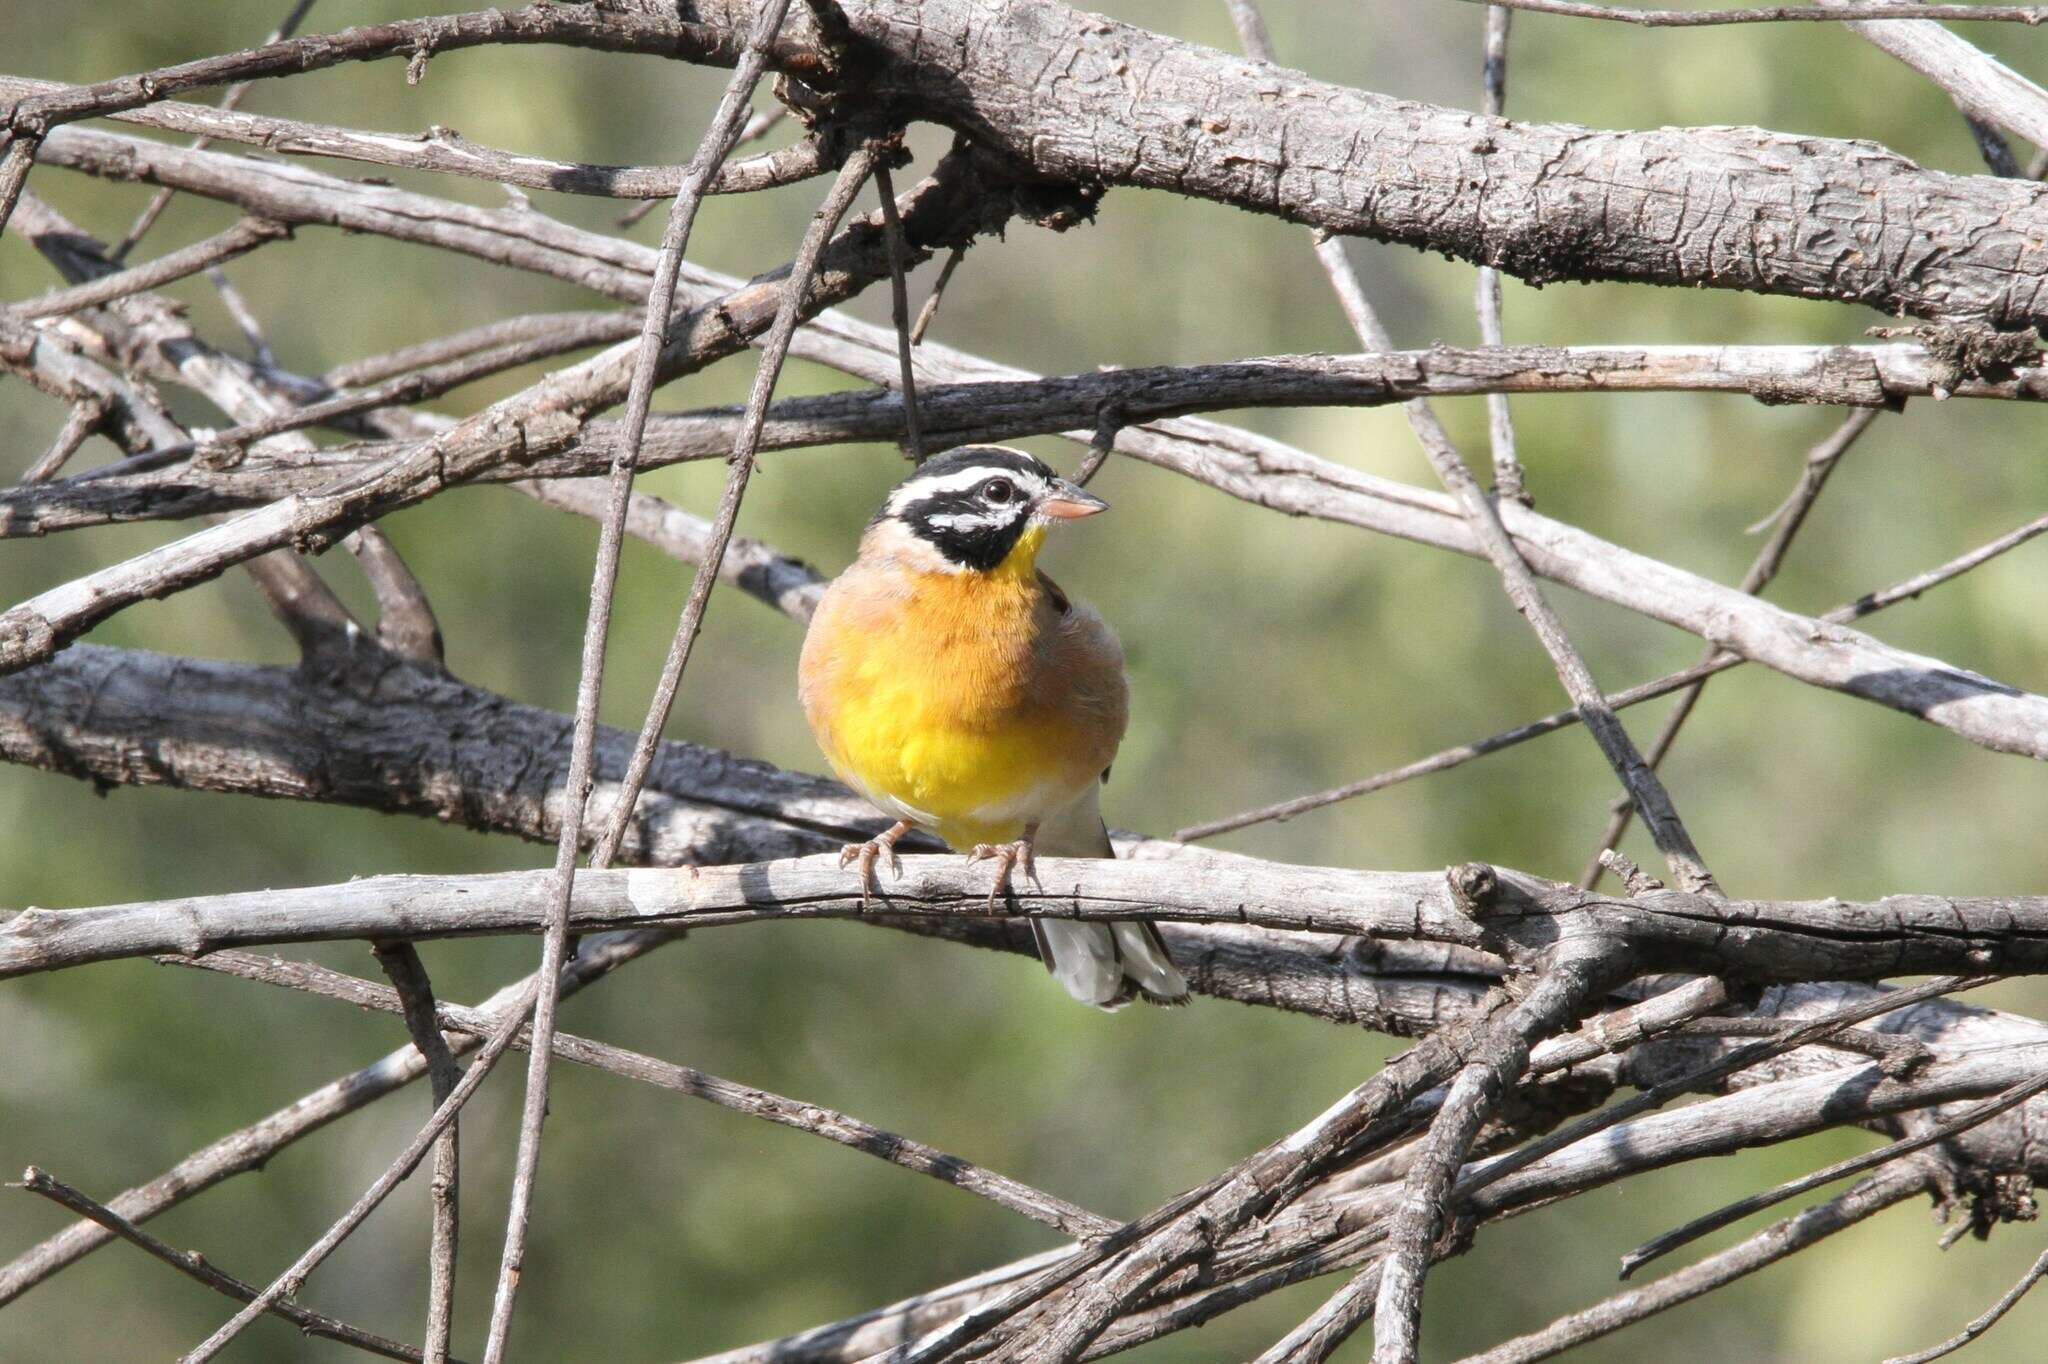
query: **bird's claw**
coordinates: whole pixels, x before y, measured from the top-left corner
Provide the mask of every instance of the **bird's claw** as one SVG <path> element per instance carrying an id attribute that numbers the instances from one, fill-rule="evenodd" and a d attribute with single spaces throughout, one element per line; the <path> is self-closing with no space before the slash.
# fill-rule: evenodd
<path id="1" fill-rule="evenodd" d="M 972 863 L 993 859 L 997 862 L 996 875 L 987 903 L 989 910 L 994 911 L 998 898 L 1010 890 L 1015 868 L 1021 863 L 1026 877 L 1036 880 L 1035 851 L 1032 841 L 1027 838 L 1007 843 L 995 844 L 977 844 L 969 854 L 967 860 Z"/>
<path id="2" fill-rule="evenodd" d="M 895 850 L 895 842 L 910 826 L 901 824 L 877 837 L 860 843 L 847 844 L 841 851 L 838 864 L 842 870 L 858 862 L 861 884 L 863 909 L 870 908 L 873 894 L 878 890 L 874 867 L 885 854 L 888 859 L 892 876 L 900 878 L 902 871 L 900 857 Z"/>

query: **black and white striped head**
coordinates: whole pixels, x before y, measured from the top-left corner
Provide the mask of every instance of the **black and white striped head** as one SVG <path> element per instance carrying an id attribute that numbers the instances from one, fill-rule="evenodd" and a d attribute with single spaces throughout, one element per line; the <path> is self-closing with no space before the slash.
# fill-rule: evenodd
<path id="1" fill-rule="evenodd" d="M 871 534 L 880 533 L 911 542 L 911 548 L 935 550 L 935 566 L 954 571 L 992 571 L 1007 560 L 1029 536 L 1033 549 L 1049 523 L 1086 517 L 1106 509 L 1109 504 L 1063 478 L 1041 460 L 1018 450 L 995 446 L 962 447 L 929 460 L 895 488 L 871 521 Z"/>

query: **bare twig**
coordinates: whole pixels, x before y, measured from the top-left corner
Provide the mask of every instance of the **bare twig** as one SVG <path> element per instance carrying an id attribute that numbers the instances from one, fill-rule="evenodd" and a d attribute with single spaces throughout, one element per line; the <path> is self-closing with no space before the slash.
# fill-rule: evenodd
<path id="1" fill-rule="evenodd" d="M 1536 1364 L 1706 1294 L 1801 1251 L 1931 1187 L 1930 1172 L 1911 1164 L 1881 1171 L 1834 1198 L 1766 1228 L 1738 1244 L 1654 1282 L 1563 1317 L 1544 1328 L 1465 1359 L 1459 1364 Z"/>
<path id="2" fill-rule="evenodd" d="M 0 136 L 5 136 L 4 151 L 0 151 L 0 227 L 5 227 L 23 191 L 30 166 L 33 162 L 41 140 L 39 135 L 24 130 L 0 131 Z"/>
<path id="3" fill-rule="evenodd" d="M 632 367 L 623 439 L 611 471 L 607 515 L 601 529 L 583 643 L 565 808 L 554 870 L 558 888 L 544 939 L 536 1004 L 517 1159 L 484 1364 L 501 1364 L 507 1347 L 512 1315 L 522 1275 L 548 1093 L 557 1000 L 554 985 L 568 952 L 568 919 L 582 828 L 593 777 L 592 763 L 607 637 L 634 467 L 672 320 L 675 280 L 705 188 L 741 127 L 754 88 L 764 70 L 766 49 L 781 25 L 789 0 L 768 0 L 761 7 L 742 55 L 687 170 L 669 215 Z M 798 283 L 789 293 L 800 297 L 805 286 Z M 701 575 L 707 586 L 715 572 Z"/>
<path id="4" fill-rule="evenodd" d="M 109 253 L 109 259 L 117 263 L 123 262 L 168 206 L 175 191 L 165 188 L 154 194 L 129 229 Z M 274 42 L 293 36 L 312 7 L 314 0 L 296 0 L 291 9 L 265 41 Z M 215 108 L 223 114 L 232 113 L 253 86 L 253 82 L 243 81 L 230 86 L 223 94 Z M 196 149 L 203 149 L 212 139 L 202 132 L 191 145 Z"/>
<path id="5" fill-rule="evenodd" d="M 641 319 L 633 312 L 604 310 L 530 315 L 509 318 L 335 367 L 322 377 L 322 384 L 335 390 L 365 386 L 502 347 L 576 338 L 575 345 L 617 342 L 638 333 Z"/>
<path id="6" fill-rule="evenodd" d="M 1321 485 L 1311 497 L 1296 491 L 1286 510 L 1372 528 L 1449 548 L 1462 547 L 1416 521 L 1372 512 L 1394 500 L 1412 509 L 1432 496 L 1291 452 L 1292 468 L 1238 478 L 1203 446 L 1259 446 L 1259 439 L 1220 424 L 1159 421 L 1188 412 L 1251 406 L 1379 406 L 1419 396 L 1511 392 L 1699 390 L 1789 395 L 1815 403 L 1882 401 L 1926 394 L 1946 381 L 1933 358 L 1919 346 L 1870 347 L 1447 348 L 1353 356 L 1280 356 L 1203 365 L 1142 367 L 1048 378 L 1013 379 L 1016 371 L 920 389 L 920 413 L 929 436 L 955 444 L 1057 432 L 1091 446 L 1101 439 L 1101 414 L 1112 407 L 1130 434 L 1118 436 L 1127 452 L 1251 501 L 1280 495 L 1295 472 Z M 179 491 L 153 502 L 150 479 L 113 484 L 170 464 L 193 447 L 184 442 L 111 465 L 57 488 L 0 490 L 0 535 L 38 534 L 119 520 L 184 516 L 256 505 L 291 492 L 315 491 L 331 473 L 366 474 L 407 448 L 408 441 L 329 447 L 314 461 L 266 461 L 262 451 L 248 451 L 224 468 L 184 468 L 157 481 Z M 505 368 L 620 335 L 634 321 L 624 313 L 602 312 L 516 320 L 498 345 L 477 349 L 486 327 L 366 362 L 384 378 L 401 357 L 439 360 L 371 391 L 305 407 L 274 423 L 232 428 L 211 438 L 220 450 L 312 420 L 331 421 L 377 404 L 414 401 Z M 764 451 L 904 437 L 901 397 L 863 390 L 783 400 L 771 407 L 761 441 Z M 652 416 L 639 467 L 729 455 L 744 411 L 727 407 Z M 484 481 L 586 476 L 609 467 L 617 427 L 596 423 L 559 448 L 529 454 L 519 469 L 484 466 L 469 476 Z M 791 352 L 868 377 L 869 362 L 823 332 L 861 326 L 830 316 L 799 332 Z M 1957 395 L 2034 402 L 2048 395 L 2041 371 L 2027 370 L 2007 381 L 1959 381 Z M 0 364 L 48 332 L 0 322 Z M 1840 368 L 1868 365 L 1869 385 L 1842 386 Z M 893 341 L 887 354 L 887 384 L 900 382 Z M 76 387 L 44 380 L 37 385 L 67 398 Z M 1606 594 L 1639 611 L 1647 608 L 1609 586 Z M 1520 535 L 1558 523 L 1536 519 Z M 321 395 L 320 381 L 293 385 Z"/>
<path id="7" fill-rule="evenodd" d="M 1096 413 L 1095 434 L 1088 453 L 1076 472 L 1074 480 L 1084 487 L 1091 482 L 1105 464 L 1114 450 L 1117 437 L 1127 419 L 1120 403 L 1108 402 Z"/>
<path id="8" fill-rule="evenodd" d="M 538 978 L 521 987 L 520 995 L 447 1099 L 437 1106 L 432 1117 L 342 1217 L 239 1313 L 181 1359 L 181 1364 L 205 1364 L 280 1299 L 295 1296 L 312 1270 L 326 1259 L 419 1163 L 510 1046 L 539 997 L 553 992 L 541 990 Z"/>
<path id="9" fill-rule="evenodd" d="M 58 474 L 83 442 L 105 423 L 111 403 L 103 399 L 88 399 L 74 403 L 50 448 L 22 474 L 22 483 L 29 484 L 44 482 Z"/>
<path id="10" fill-rule="evenodd" d="M 37 1194 L 86 1218 L 214 1290 L 246 1304 L 256 1297 L 259 1290 L 219 1269 L 204 1255 L 175 1248 L 144 1231 L 119 1214 L 35 1166 L 28 1167 L 17 1186 Z M 330 1339 L 382 1357 L 408 1361 L 429 1360 L 433 1357 L 414 1347 L 384 1338 L 290 1302 L 275 1302 L 269 1310 L 309 1335 Z"/>
<path id="11" fill-rule="evenodd" d="M 432 1234 L 429 1265 L 429 1302 L 424 1348 L 425 1364 L 440 1364 L 447 1359 L 453 1320 L 453 1302 L 459 1238 L 459 1121 L 451 1121 L 436 1143 L 430 1192 Z M 428 1063 L 433 1109 L 446 1102 L 461 1079 L 461 1069 L 438 1025 L 433 988 L 416 948 L 404 942 L 373 943 L 373 953 L 391 981 L 396 1004 L 414 1044 Z"/>
<path id="12" fill-rule="evenodd" d="M 1486 398 L 1494 475 L 1494 494 L 1526 505 L 1532 504 L 1517 452 L 1514 428 L 1506 395 L 1494 394 Z M 1482 114 L 1493 117 L 1503 117 L 1505 108 L 1508 46 L 1512 10 L 1495 6 L 1487 10 L 1482 53 Z M 1478 267 L 1475 289 L 1475 306 L 1481 343 L 1494 347 L 1503 344 L 1501 279 L 1498 271 L 1488 264 Z"/>
<path id="13" fill-rule="evenodd" d="M 1613 948 L 1566 956 L 1548 966 L 1525 998 L 1497 1020 L 1454 1082 L 1406 1179 L 1390 1223 L 1372 1296 L 1356 1278 L 1290 1336 L 1300 1343 L 1280 1359 L 1320 1364 L 1370 1313 L 1374 1318 L 1374 1364 L 1410 1364 L 1417 1356 L 1425 1278 L 1445 1228 L 1447 1195 L 1483 1124 L 1521 1074 L 1534 1043 L 1572 1021 L 1607 982 Z"/>
<path id="14" fill-rule="evenodd" d="M 644 783 L 703 619 L 712 587 L 721 568 L 756 457 L 763 422 L 823 246 L 887 151 L 879 140 L 849 155 L 824 203 L 817 210 L 793 261 L 781 306 L 767 336 L 703 556 L 675 632 L 607 827 L 592 853 L 592 867 L 608 866 L 630 828 L 638 794 Z M 892 256 L 900 249 L 900 235 L 891 234 Z"/>
<path id="15" fill-rule="evenodd" d="M 1270 820 L 1281 820 L 1390 787 L 1413 778 L 1445 770 L 1578 722 L 1577 711 L 1560 711 L 1477 741 L 1443 750 L 1430 756 L 1350 784 L 1280 802 L 1180 830 L 1173 837 L 1178 841 L 1195 841 Z M 1830 623 L 1846 623 L 1883 610 L 1954 579 L 2048 531 L 2048 515 L 2034 519 L 1939 566 L 1822 614 L 1816 619 Z M 1711 661 L 1614 694 L 1608 702 L 1618 710 L 1665 695 L 1745 662 L 1740 656 L 1722 652 Z"/>
<path id="16" fill-rule="evenodd" d="M 1492 1160 L 1483 1171 L 1461 1182 L 1455 1194 L 1461 1198 L 1598 1133 L 1658 1107 L 1681 1094 L 1712 1086 L 1740 1071 L 1814 1043 L 1841 1030 L 1919 1002 L 1978 987 L 1994 978 L 1985 976 L 1945 977 L 1904 989 L 1878 994 L 1835 1010 L 1769 1038 L 1735 1048 L 1715 1060 L 1686 1071 Z"/>
<path id="17" fill-rule="evenodd" d="M 158 394 L 145 382 L 116 372 L 84 352 L 82 346 L 53 329 L 31 326 L 0 313 L 0 368 L 19 376 L 34 387 L 67 404 L 103 407 L 107 415 L 105 430 L 124 451 L 144 451 L 185 440 L 183 429 L 168 415 Z"/>
<path id="18" fill-rule="evenodd" d="M 258 384 L 245 366 L 217 352 L 198 337 L 179 309 L 153 293 L 136 291 L 111 300 L 111 306 L 92 314 L 91 329 L 103 335 L 113 353 L 154 357 L 163 370 L 200 391 L 225 412 L 244 420 L 272 416 L 284 402 Z M 293 639 L 304 659 L 326 666 L 337 665 L 353 648 L 359 632 L 347 608 L 311 567 L 296 555 L 271 553 L 248 558 L 241 565 Z M 14 224 L 69 280 L 88 281 L 120 274 L 99 243 L 34 195 L 25 195 Z M 282 443 L 302 450 L 311 444 L 298 437 Z"/>
<path id="19" fill-rule="evenodd" d="M 424 589 L 384 533 L 373 524 L 365 524 L 345 540 L 371 586 L 379 609 L 377 628 L 378 643 L 397 656 L 417 664 L 439 667 L 443 662 L 443 643 L 441 630 Z"/>
<path id="20" fill-rule="evenodd" d="M 268 242 L 290 237 L 288 226 L 258 217 L 247 217 L 225 231 L 141 265 L 13 305 L 12 312 L 26 319 L 58 316 L 102 304 L 190 276 L 220 262 L 244 254 Z"/>
<path id="21" fill-rule="evenodd" d="M 873 169 L 887 233 L 891 280 L 892 319 L 897 333 L 901 372 L 901 390 L 909 456 L 916 465 L 925 460 L 926 451 L 918 409 L 904 263 L 904 245 L 891 174 L 885 156 L 876 158 Z M 759 422 L 754 426 L 758 440 Z"/>
<path id="22" fill-rule="evenodd" d="M 1500 511 L 1479 486 L 1433 409 L 1424 399 L 1404 402 L 1404 412 L 1443 488 L 1454 497 L 1483 555 L 1493 563 L 1508 597 L 1536 634 L 1580 716 L 1644 817 L 1655 843 L 1684 889 L 1716 892 L 1716 882 L 1691 840 L 1655 771 L 1644 760 L 1599 689 L 1502 520 Z M 1379 352 L 1393 349 L 1392 340 L 1364 292 L 1341 239 L 1317 233 L 1314 247 L 1347 319 L 1363 345 Z"/>
<path id="23" fill-rule="evenodd" d="M 827 1107 L 795 1099 L 605 1043 L 557 1031 L 553 1048 L 562 1059 L 716 1104 L 720 1107 L 814 1135 L 954 1186 L 1075 1238 L 1090 1239 L 1109 1234 L 1118 1224 L 1064 1200 L 962 1158 Z M 335 999 L 360 1007 L 396 1012 L 405 1007 L 402 998 L 371 983 L 313 964 L 225 951 L 199 958 L 164 957 L 161 962 L 231 975 Z M 496 1020 L 486 1012 L 443 1003 L 431 1017 L 433 1026 L 481 1038 L 490 1034 Z M 522 1035 L 513 1042 L 516 1049 L 530 1049 L 530 1036 Z"/>
<path id="24" fill-rule="evenodd" d="M 1889 4 L 1887 0 L 1844 1 L 1833 11 L 1818 11 L 1798 6 L 1763 6 L 1747 8 L 1695 10 L 1657 10 L 1604 5 L 1573 0 L 1463 0 L 1468 3 L 1563 16 L 1622 22 L 1647 27 L 1704 27 L 1734 24 L 1794 22 L 1929 20 L 2021 23 L 2032 26 L 2048 20 L 2048 6 L 1959 4 Z M 1834 5 L 1837 0 L 1819 0 Z"/>
<path id="25" fill-rule="evenodd" d="M 948 255 L 928 297 L 920 309 L 914 325 L 910 332 L 910 341 L 913 346 L 921 344 L 928 328 L 935 317 L 940 306 L 944 291 L 958 265 L 965 255 L 965 247 L 956 247 Z"/>
<path id="26" fill-rule="evenodd" d="M 1951 1338 L 1925 1350 L 1888 1359 L 1884 1364 L 1928 1364 L 1959 1350 L 1987 1332 L 2036 1284 L 2048 1276 L 2048 1252 L 2043 1252 L 2000 1299 Z"/>
<path id="27" fill-rule="evenodd" d="M 718 568 L 718 578 L 801 623 L 809 621 L 828 582 L 817 570 L 759 540 L 734 535 Z M 674 559 L 702 567 L 711 541 L 711 523 L 654 496 L 635 491 L 628 512 L 626 532 L 657 547 Z M 602 517 L 607 501 L 603 485 L 595 480 L 548 480 L 516 483 L 510 486 L 542 503 L 595 519 Z"/>
<path id="28" fill-rule="evenodd" d="M 1782 503 L 1759 526 L 1774 526 L 1770 538 L 1760 549 L 1738 586 L 1741 592 L 1760 595 L 1776 575 L 1793 540 L 1838 462 L 1876 419 L 1879 409 L 1858 409 L 1850 413 L 1829 436 L 1807 452 L 1794 485 Z M 1666 716 L 1644 758 L 1654 769 L 1664 760 L 1706 686 L 1706 677 L 1687 686 Z M 1603 870 L 1602 855 L 1618 845 L 1634 816 L 1635 805 L 1625 797 L 1617 802 L 1599 844 L 1578 882 L 1589 890 L 1598 886 Z M 1719 652 L 1709 647 L 1696 666 L 1710 664 Z"/>
<path id="29" fill-rule="evenodd" d="M 1812 0 L 1816 7 L 1836 16 L 1852 8 L 1864 13 L 1849 29 L 1932 81 L 1952 98 L 1973 124 L 1973 132 L 1981 149 L 1991 146 L 1976 126 L 2009 128 L 2039 146 L 2048 144 L 2048 91 L 1926 15 L 1904 22 L 1871 22 L 1892 17 L 1885 11 L 1903 12 L 1905 8 L 1884 0 L 1852 5 L 1843 0 Z M 2017 175 L 2017 166 L 2002 170 L 1993 165 L 1999 175 Z M 1937 16 L 1946 20 L 1960 17 L 1951 11 Z"/>
<path id="30" fill-rule="evenodd" d="M 435 126 L 423 133 L 399 134 L 360 130 L 301 120 L 230 112 L 226 109 L 167 101 L 109 115 L 121 122 L 196 135 L 189 149 L 202 150 L 216 141 L 251 145 L 269 152 L 323 157 L 389 167 L 457 175 L 524 189 L 643 201 L 633 213 L 642 214 L 678 193 L 685 170 L 671 166 L 632 166 L 560 161 L 476 144 L 449 127 Z M 722 165 L 703 192 L 714 195 L 754 192 L 817 177 L 836 168 L 840 143 L 830 137 L 808 137 L 785 148 Z M 16 98 L 65 94 L 82 88 L 67 83 L 0 75 L 0 95 Z M 156 196 L 167 201 L 174 191 L 166 187 Z M 749 140 L 743 135 L 735 139 L 735 147 Z"/>
<path id="31" fill-rule="evenodd" d="M 126 1190 L 111 1201 L 112 1208 L 126 1218 L 143 1222 L 237 1175 L 263 1168 L 276 1153 L 347 1115 L 402 1088 L 427 1072 L 425 1058 L 410 1045 L 315 1089 L 256 1122 L 233 1131 L 186 1157 L 148 1182 Z M 0 1305 L 4 1305 L 113 1239 L 109 1232 L 90 1222 L 79 1222 L 32 1247 L 0 1268 Z M 563 973 L 561 992 L 568 995 L 673 938 L 672 934 L 649 932 L 616 935 L 587 947 Z M 497 992 L 477 1010 L 495 1023 L 531 983 L 524 979 Z M 466 1053 L 478 1044 L 473 1038 L 459 1037 L 450 1049 Z"/>
<path id="32" fill-rule="evenodd" d="M 2048 1072 L 2040 1076 L 2014 1086 L 1994 1098 L 1978 1103 L 1914 1136 L 1840 1162 L 1734 1202 L 1649 1241 L 1621 1258 L 1621 1277 L 1626 1280 L 1643 1265 L 1741 1218 L 1845 1177 L 1876 1167 L 1944 1142 L 2048 1091 Z"/>

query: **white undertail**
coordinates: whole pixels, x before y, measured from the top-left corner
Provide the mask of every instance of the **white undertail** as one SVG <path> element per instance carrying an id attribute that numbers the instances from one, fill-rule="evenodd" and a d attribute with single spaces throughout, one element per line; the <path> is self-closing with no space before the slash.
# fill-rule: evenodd
<path id="1" fill-rule="evenodd" d="M 1106 923 L 1034 918 L 1033 925 L 1042 958 L 1051 974 L 1076 1000 L 1106 1009 L 1118 1009 L 1140 994 L 1156 1004 L 1184 1004 L 1189 992 L 1187 982 L 1172 960 L 1156 928 L 1148 921 Z M 1038 856 L 1113 858 L 1113 850 L 1100 813 L 1097 788 L 1091 787 L 1085 795 L 1041 825 L 1034 845 Z"/>

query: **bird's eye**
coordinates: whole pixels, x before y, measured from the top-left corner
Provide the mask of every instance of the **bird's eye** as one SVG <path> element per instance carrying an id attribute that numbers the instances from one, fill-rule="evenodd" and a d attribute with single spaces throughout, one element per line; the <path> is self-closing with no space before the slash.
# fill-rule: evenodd
<path id="1" fill-rule="evenodd" d="M 1010 481 L 1002 478 L 992 478 L 982 485 L 980 496 L 984 501 L 993 505 L 1002 505 L 1011 502 L 1015 495 L 1016 489 Z"/>

